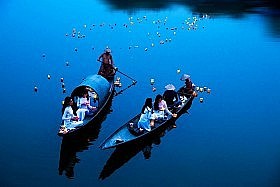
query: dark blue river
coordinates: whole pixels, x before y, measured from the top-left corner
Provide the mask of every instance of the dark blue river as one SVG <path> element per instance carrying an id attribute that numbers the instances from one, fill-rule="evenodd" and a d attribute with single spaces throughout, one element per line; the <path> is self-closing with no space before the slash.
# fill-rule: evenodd
<path id="1" fill-rule="evenodd" d="M 193 1 L 183 0 L 174 2 L 164 1 L 135 1 L 131 2 L 107 0 L 56 1 L 14 0 L 1 0 L 0 5 L 0 66 L 2 107 L 0 109 L 1 118 L 0 143 L 0 186 L 6 187 L 21 186 L 161 186 L 266 187 L 280 186 L 280 113 L 279 100 L 280 84 L 279 78 L 280 62 L 280 10 L 278 4 L 273 1 Z M 184 73 L 189 74 L 193 82 L 198 86 L 211 88 L 211 94 L 200 93 L 193 103 L 188 114 L 182 115 L 176 122 L 177 128 L 167 130 L 144 145 L 133 146 L 122 152 L 114 149 L 102 150 L 98 147 L 105 138 L 139 112 L 146 98 L 163 93 L 165 84 L 173 83 L 177 89 L 184 83 L 179 79 Z M 121 72 L 137 80 L 136 84 L 113 98 L 111 105 L 102 120 L 89 127 L 78 136 L 64 139 L 57 135 L 61 119 L 62 100 L 88 75 L 94 74 L 98 71 L 100 63 L 96 60 L 107 46 L 111 48 L 115 64 Z M 123 89 L 131 84 L 131 80 L 121 74 L 116 75 L 121 78 Z M 65 79 L 65 91 L 62 87 L 61 78 Z M 156 80 L 154 85 L 149 84 L 151 79 Z M 200 98 L 204 99 L 203 103 L 198 102 Z M 33 91 L 36 86 L 38 91 Z"/>

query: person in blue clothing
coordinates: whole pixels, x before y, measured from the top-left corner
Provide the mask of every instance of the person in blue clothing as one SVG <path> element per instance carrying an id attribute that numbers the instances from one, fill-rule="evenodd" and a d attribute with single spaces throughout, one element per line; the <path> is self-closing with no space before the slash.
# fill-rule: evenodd
<path id="1" fill-rule="evenodd" d="M 141 111 L 141 115 L 139 120 L 138 123 L 138 129 L 139 127 L 140 131 L 142 130 L 151 131 L 151 127 L 154 126 L 154 122 L 155 118 L 153 112 L 153 107 L 152 98 L 147 98 L 144 105 L 143 106 Z"/>

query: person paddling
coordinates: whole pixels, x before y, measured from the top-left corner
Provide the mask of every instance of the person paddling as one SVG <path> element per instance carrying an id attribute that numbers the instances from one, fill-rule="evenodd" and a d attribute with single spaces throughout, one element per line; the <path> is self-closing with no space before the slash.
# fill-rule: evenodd
<path id="1" fill-rule="evenodd" d="M 111 49 L 108 47 L 106 47 L 105 52 L 101 54 L 97 60 L 101 62 L 101 64 L 98 74 L 104 76 L 102 77 L 108 78 L 115 75 L 115 71 L 113 58 L 111 54 Z"/>

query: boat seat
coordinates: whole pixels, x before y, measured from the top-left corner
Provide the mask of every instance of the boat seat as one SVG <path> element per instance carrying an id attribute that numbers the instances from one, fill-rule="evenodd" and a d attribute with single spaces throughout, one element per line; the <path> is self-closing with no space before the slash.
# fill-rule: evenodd
<path id="1" fill-rule="evenodd" d="M 116 144 L 124 142 L 124 140 L 120 139 L 116 139 L 115 142 Z"/>
<path id="2" fill-rule="evenodd" d="M 166 115 L 165 117 L 157 117 L 159 118 L 155 119 L 155 122 L 160 123 L 161 123 L 167 120 L 168 119 Z"/>

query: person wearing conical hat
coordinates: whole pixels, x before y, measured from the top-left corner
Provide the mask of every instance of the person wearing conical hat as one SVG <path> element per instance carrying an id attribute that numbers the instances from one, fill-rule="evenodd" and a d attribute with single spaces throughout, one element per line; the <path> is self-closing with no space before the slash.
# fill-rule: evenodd
<path id="1" fill-rule="evenodd" d="M 108 78 L 114 76 L 115 74 L 114 62 L 111 54 L 111 49 L 107 46 L 103 53 L 99 56 L 98 61 L 102 62 L 101 63 L 101 64 L 98 74 L 104 76 L 106 78 Z"/>
<path id="2" fill-rule="evenodd" d="M 169 84 L 165 86 L 165 90 L 166 89 L 163 95 L 163 99 L 166 101 L 167 105 L 167 106 L 173 108 L 171 107 L 177 106 L 181 104 L 178 98 L 177 92 L 175 90 L 175 86 L 171 84 Z"/>
<path id="3" fill-rule="evenodd" d="M 177 92 L 181 92 L 180 93 L 188 98 L 192 95 L 194 91 L 193 86 L 193 84 L 190 78 L 190 75 L 184 74 L 181 78 L 180 80 L 185 81 L 185 83 L 184 87 L 180 88 L 181 89 Z"/>

